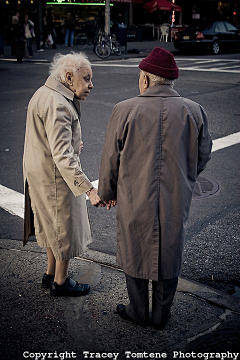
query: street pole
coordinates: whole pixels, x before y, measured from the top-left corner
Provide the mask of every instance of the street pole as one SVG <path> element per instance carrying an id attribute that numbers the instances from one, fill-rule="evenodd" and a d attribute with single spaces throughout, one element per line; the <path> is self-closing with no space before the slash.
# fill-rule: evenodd
<path id="1" fill-rule="evenodd" d="M 110 35 L 110 0 L 105 0 L 105 34 L 106 36 Z"/>

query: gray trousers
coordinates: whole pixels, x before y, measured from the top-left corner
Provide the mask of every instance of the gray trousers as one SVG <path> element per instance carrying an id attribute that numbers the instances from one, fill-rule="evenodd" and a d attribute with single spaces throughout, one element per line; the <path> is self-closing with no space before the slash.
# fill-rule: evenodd
<path id="1" fill-rule="evenodd" d="M 125 274 L 126 278 L 126 282 L 128 294 L 130 302 L 126 307 L 126 312 L 128 316 L 136 322 L 143 325 L 148 323 L 149 319 L 149 292 L 148 290 L 149 280 L 136 278 L 130 276 Z M 179 277 L 167 280 L 152 281 L 152 322 L 158 326 L 165 327 L 170 316 L 170 312 L 173 300 L 177 287 L 178 282 L 178 278 Z"/>

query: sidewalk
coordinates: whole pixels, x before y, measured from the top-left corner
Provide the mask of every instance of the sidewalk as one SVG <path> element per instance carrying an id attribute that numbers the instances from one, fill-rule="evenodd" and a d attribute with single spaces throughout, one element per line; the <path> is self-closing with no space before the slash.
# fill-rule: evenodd
<path id="1" fill-rule="evenodd" d="M 212 353 L 211 358 L 226 359 L 240 359 L 240 356 L 232 353 L 240 353 L 240 299 L 205 286 L 201 284 L 180 278 L 179 284 L 172 310 L 172 316 L 166 330 L 158 331 L 151 327 L 144 328 L 125 321 L 115 313 L 116 305 L 122 303 L 127 304 L 127 296 L 124 273 L 116 266 L 115 257 L 90 250 L 80 259 L 72 259 L 70 271 L 74 279 L 90 283 L 91 289 L 90 294 L 81 298 L 50 298 L 49 291 L 41 289 L 41 279 L 46 267 L 46 254 L 32 241 L 23 248 L 20 241 L 6 239 L 0 241 L 1 253 L 2 322 L 1 344 L 1 359 L 5 360 L 38 359 L 62 359 L 109 358 L 123 360 L 137 358 L 166 359 L 195 358 L 210 359 L 208 353 Z M 35 353 L 54 353 L 51 355 L 40 355 Z"/>
<path id="2" fill-rule="evenodd" d="M 127 47 L 129 52 L 126 54 L 122 53 L 121 56 L 112 55 L 108 58 L 104 60 L 100 59 L 93 51 L 93 45 L 89 45 L 82 51 L 85 52 L 91 62 L 98 61 L 103 61 L 124 59 L 136 57 L 143 57 L 147 56 L 152 49 L 157 46 L 164 48 L 172 52 L 178 52 L 174 47 L 173 42 L 160 42 L 156 40 L 151 41 L 135 42 L 128 42 Z M 66 54 L 72 51 L 80 51 L 77 46 L 72 48 L 70 47 L 65 47 L 61 45 L 57 45 L 57 49 L 46 48 L 44 52 L 36 52 L 36 44 L 33 44 L 34 56 L 32 59 L 24 58 L 23 61 L 28 63 L 42 61 L 51 62 L 54 55 L 58 53 Z M 4 46 L 4 58 L 0 58 L 0 60 L 8 60 L 10 59 L 15 60 L 15 58 L 11 56 L 11 46 Z M 125 49 L 122 47 L 122 51 Z"/>

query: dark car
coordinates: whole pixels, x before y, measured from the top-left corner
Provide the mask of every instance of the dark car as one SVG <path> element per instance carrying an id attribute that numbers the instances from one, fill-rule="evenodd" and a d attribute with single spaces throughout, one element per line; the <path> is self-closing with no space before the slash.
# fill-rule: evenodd
<path id="1" fill-rule="evenodd" d="M 226 50 L 224 51 L 235 50 L 240 49 L 240 30 L 230 23 L 225 21 L 217 21 L 206 27 L 203 31 L 202 26 L 195 26 L 197 25 L 186 27 L 183 31 L 176 33 L 174 43 L 175 48 L 181 51 L 185 51 L 189 50 L 194 51 L 209 51 L 216 55 L 221 51 Z"/>

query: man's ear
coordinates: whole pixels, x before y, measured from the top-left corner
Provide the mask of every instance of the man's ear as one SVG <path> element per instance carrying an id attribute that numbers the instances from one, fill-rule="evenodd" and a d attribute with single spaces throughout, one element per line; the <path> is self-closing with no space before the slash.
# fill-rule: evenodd
<path id="1" fill-rule="evenodd" d="M 144 89 L 147 89 L 148 88 L 150 84 L 150 80 L 148 76 L 149 75 L 144 75 Z"/>
<path id="2" fill-rule="evenodd" d="M 65 77 L 66 75 L 66 81 L 70 86 L 73 85 L 73 73 L 71 72 L 66 72 Z"/>

